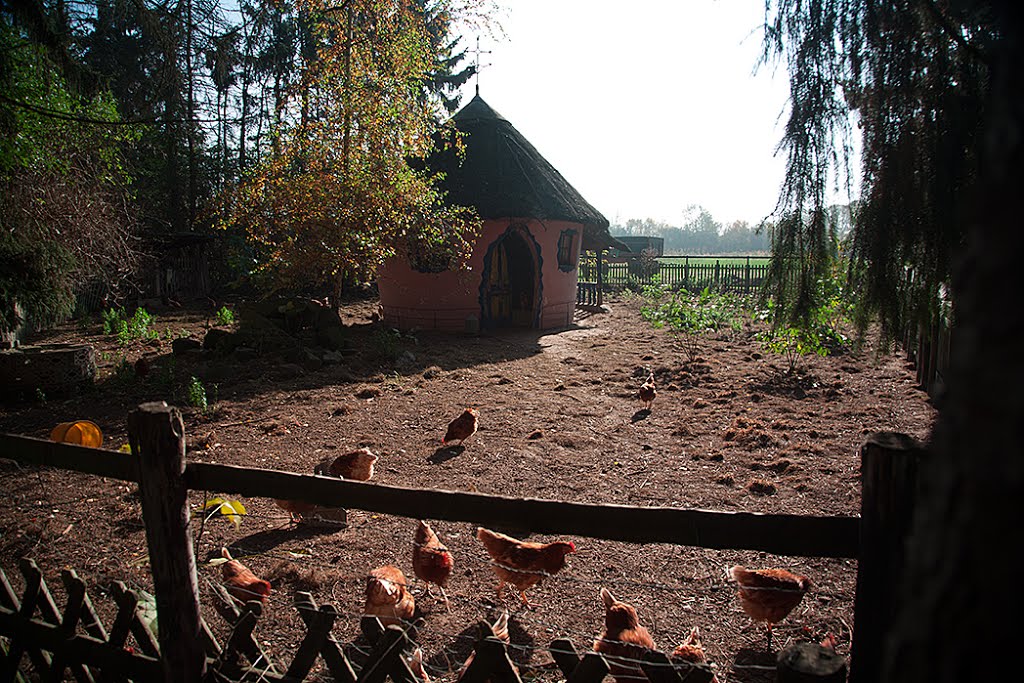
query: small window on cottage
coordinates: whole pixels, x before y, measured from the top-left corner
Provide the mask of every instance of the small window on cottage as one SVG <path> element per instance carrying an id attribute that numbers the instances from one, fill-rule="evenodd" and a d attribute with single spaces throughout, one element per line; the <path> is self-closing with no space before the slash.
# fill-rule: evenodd
<path id="1" fill-rule="evenodd" d="M 574 241 L 576 234 L 576 230 L 567 230 L 561 232 L 558 243 L 558 256 L 557 254 L 559 268 L 564 271 L 570 271 L 575 268 L 574 249 Z"/>

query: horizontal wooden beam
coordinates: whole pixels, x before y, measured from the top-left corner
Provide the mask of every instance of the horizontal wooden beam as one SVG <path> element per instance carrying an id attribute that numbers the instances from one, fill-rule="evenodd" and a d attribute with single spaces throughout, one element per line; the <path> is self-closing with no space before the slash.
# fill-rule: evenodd
<path id="1" fill-rule="evenodd" d="M 753 550 L 788 556 L 856 558 L 859 541 L 859 517 L 831 517 L 740 512 L 722 512 L 694 509 L 586 504 L 537 499 L 522 499 L 472 493 L 408 488 L 272 470 L 251 469 L 211 463 L 190 463 L 185 470 L 186 483 L 193 489 L 260 497 L 293 499 L 321 505 L 350 508 L 412 518 L 467 522 L 540 533 L 573 535 L 638 543 L 663 543 L 721 549 Z"/>
<path id="2" fill-rule="evenodd" d="M 8 434 L 0 434 L 0 458 L 9 459 L 24 463 L 52 467 L 126 481 L 138 481 L 139 475 L 138 460 L 130 454 L 66 443 L 60 443 L 38 438 Z"/>
<path id="3" fill-rule="evenodd" d="M 185 477 L 188 488 L 257 497 L 295 499 L 325 506 L 351 508 L 412 518 L 466 522 L 539 533 L 572 535 L 639 543 L 662 543 L 718 549 L 753 550 L 787 556 L 856 558 L 859 550 L 860 516 L 814 516 L 576 503 L 439 490 L 415 489 L 286 472 L 195 462 L 187 464 Z M 138 461 L 132 455 L 27 437 L 1 434 L 0 457 L 128 481 L 138 481 Z"/>

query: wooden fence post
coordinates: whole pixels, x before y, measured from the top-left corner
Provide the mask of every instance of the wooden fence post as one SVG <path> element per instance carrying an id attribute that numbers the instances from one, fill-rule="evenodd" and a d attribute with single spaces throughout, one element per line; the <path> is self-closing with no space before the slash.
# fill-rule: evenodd
<path id="1" fill-rule="evenodd" d="M 190 512 L 187 489 L 183 476 L 185 469 L 185 445 L 184 428 L 180 412 L 163 401 L 141 404 L 128 418 L 128 433 L 132 451 L 139 459 L 140 496 L 158 613 L 160 657 L 165 683 L 199 682 L 206 673 L 206 661 L 202 638 L 196 568 L 190 531 Z"/>
<path id="2" fill-rule="evenodd" d="M 868 437 L 861 449 L 862 508 L 857 580 L 855 602 L 856 628 L 851 648 L 850 683 L 866 683 L 880 680 L 885 635 L 894 610 L 895 596 L 899 589 L 895 581 L 903 561 L 906 537 L 910 527 L 918 486 L 918 474 L 925 451 L 922 444 L 908 435 L 888 432 L 879 432 Z"/>

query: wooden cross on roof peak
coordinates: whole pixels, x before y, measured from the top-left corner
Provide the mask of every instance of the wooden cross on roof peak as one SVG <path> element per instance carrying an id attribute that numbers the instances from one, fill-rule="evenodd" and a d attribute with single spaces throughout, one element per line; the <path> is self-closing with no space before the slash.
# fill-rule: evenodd
<path id="1" fill-rule="evenodd" d="M 468 51 L 474 55 L 475 85 L 475 93 L 478 97 L 480 91 L 479 84 L 480 71 L 485 67 L 492 65 L 490 64 L 481 64 L 480 59 L 480 54 L 491 54 L 491 51 L 482 51 L 480 48 L 480 39 L 478 35 L 476 38 L 476 49 Z"/>

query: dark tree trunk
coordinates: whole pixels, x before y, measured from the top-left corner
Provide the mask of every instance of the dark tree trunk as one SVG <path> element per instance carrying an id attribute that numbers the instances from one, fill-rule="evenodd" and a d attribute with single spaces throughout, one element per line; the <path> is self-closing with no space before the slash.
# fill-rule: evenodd
<path id="1" fill-rule="evenodd" d="M 1003 626 L 1019 623 L 1022 603 L 1015 553 L 1020 534 L 1020 507 L 1024 498 L 1024 463 L 1021 426 L 1024 422 L 1024 319 L 1019 310 L 1022 291 L 1017 273 L 1024 248 L 1024 232 L 1020 227 L 1021 170 L 1024 166 L 1024 61 L 1021 27 L 1022 9 L 1019 3 L 994 4 L 1006 31 L 998 47 L 992 51 L 992 91 L 987 129 L 983 138 L 981 186 L 976 223 L 970 227 L 964 258 L 954 277 L 957 343 L 952 350 L 950 376 L 930 443 L 933 461 L 924 471 L 925 495 L 921 496 L 908 544 L 906 563 L 896 595 L 900 596 L 884 659 L 883 681 L 915 682 L 1003 680 L 1007 666 L 1004 646 L 1012 649 L 1016 631 Z"/>
<path id="2" fill-rule="evenodd" d="M 187 199 L 188 209 L 187 221 L 189 229 L 193 229 L 197 210 L 197 190 L 198 186 L 195 117 L 194 78 L 192 63 L 192 56 L 194 28 L 193 23 L 192 0 L 187 0 L 186 11 L 186 30 L 185 62 L 187 85 L 187 121 L 186 128 L 188 159 L 188 195 Z"/>

